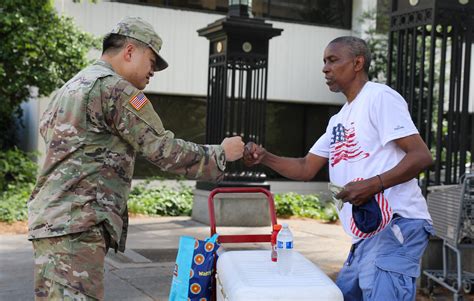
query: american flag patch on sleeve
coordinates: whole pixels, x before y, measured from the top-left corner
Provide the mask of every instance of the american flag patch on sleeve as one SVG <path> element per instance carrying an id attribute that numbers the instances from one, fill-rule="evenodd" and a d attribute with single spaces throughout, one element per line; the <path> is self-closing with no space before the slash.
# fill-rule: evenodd
<path id="1" fill-rule="evenodd" d="M 131 98 L 129 102 L 132 106 L 134 108 L 138 111 L 145 105 L 148 101 L 147 97 L 141 92 L 137 94 L 132 98 Z"/>

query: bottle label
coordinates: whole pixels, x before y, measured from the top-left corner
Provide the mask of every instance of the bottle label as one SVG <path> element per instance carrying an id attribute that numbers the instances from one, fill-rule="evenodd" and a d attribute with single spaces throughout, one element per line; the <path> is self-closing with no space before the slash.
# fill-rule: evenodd
<path id="1" fill-rule="evenodd" d="M 272 246 L 271 255 L 271 259 L 273 262 L 277 262 L 277 246 L 275 245 Z"/>
<path id="2" fill-rule="evenodd" d="M 277 241 L 277 247 L 280 249 L 293 249 L 293 241 L 281 242 L 283 241 Z"/>

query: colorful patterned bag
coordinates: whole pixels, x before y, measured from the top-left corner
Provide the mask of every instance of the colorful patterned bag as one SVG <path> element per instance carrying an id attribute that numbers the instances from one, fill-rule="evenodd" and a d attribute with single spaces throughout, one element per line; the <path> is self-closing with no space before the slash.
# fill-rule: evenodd
<path id="1" fill-rule="evenodd" d="M 173 274 L 172 285 L 170 290 L 169 301 L 206 301 L 211 300 L 212 292 L 212 285 L 214 270 L 214 261 L 216 257 L 216 252 L 220 245 L 216 243 L 218 234 L 215 234 L 211 237 L 203 241 L 187 236 L 180 237 L 179 247 L 175 267 Z"/>

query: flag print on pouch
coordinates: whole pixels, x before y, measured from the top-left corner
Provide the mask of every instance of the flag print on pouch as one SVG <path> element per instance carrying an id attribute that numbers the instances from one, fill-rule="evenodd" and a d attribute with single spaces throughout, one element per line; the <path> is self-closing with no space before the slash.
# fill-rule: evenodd
<path id="1" fill-rule="evenodd" d="M 385 197 L 383 191 L 375 195 L 366 203 L 360 206 L 356 206 L 352 205 L 352 217 L 350 221 L 350 228 L 351 234 L 357 238 L 364 239 L 370 238 L 384 229 L 390 222 L 393 216 L 393 211 L 388 201 Z M 358 178 L 352 181 L 362 181 L 362 178 Z"/>
<path id="2" fill-rule="evenodd" d="M 368 157 L 370 154 L 363 151 L 360 146 L 357 140 L 355 131 L 354 122 L 350 122 L 351 127 L 347 128 L 347 129 L 340 123 L 333 127 L 331 140 L 330 145 L 330 163 L 332 167 L 333 167 L 342 161 L 355 162 L 359 161 Z"/>
<path id="3" fill-rule="evenodd" d="M 216 252 L 220 245 L 216 242 L 218 235 L 216 234 L 209 238 L 203 241 L 187 236 L 182 236 L 180 240 L 177 258 L 173 275 L 172 286 L 170 292 L 169 301 L 210 301 L 212 294 L 212 285 L 214 270 L 214 261 L 217 256 Z"/>

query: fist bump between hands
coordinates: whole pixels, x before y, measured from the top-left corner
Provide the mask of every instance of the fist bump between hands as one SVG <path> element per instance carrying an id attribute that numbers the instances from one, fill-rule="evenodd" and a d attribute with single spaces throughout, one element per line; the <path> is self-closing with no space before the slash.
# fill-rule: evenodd
<path id="1" fill-rule="evenodd" d="M 263 147 L 258 145 L 253 142 L 248 142 L 245 146 L 245 148 L 243 157 L 243 161 L 245 165 L 249 167 L 260 163 L 264 157 L 266 153 L 266 151 Z"/>
<path id="2" fill-rule="evenodd" d="M 224 139 L 221 144 L 224 150 L 226 158 L 226 161 L 231 162 L 239 159 L 242 158 L 244 150 L 244 144 L 241 137 L 239 136 L 235 136 L 233 137 L 229 137 Z"/>

